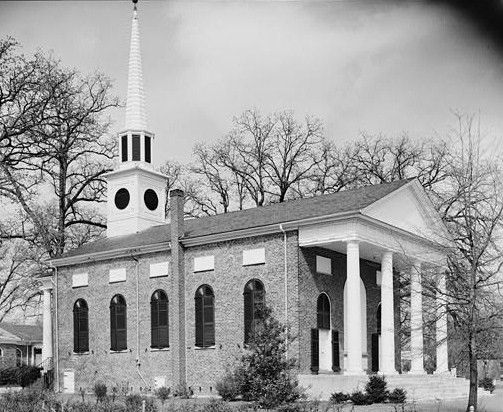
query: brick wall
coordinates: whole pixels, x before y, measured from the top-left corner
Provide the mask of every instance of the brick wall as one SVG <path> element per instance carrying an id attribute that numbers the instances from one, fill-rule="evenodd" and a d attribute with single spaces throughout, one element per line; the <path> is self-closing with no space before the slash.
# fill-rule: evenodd
<path id="1" fill-rule="evenodd" d="M 76 267 L 60 268 L 58 275 L 58 291 L 59 359 L 60 383 L 63 384 L 63 370 L 68 369 L 75 370 L 75 389 L 90 388 L 98 380 L 105 382 L 109 388 L 113 386 L 129 386 L 137 390 L 141 387 L 154 385 L 154 377 L 164 376 L 169 387 L 172 383 L 171 349 L 158 351 L 150 349 L 150 297 L 155 290 L 162 289 L 168 294 L 170 315 L 170 339 L 176 332 L 172 321 L 175 311 L 172 305 L 172 290 L 171 277 L 149 278 L 150 263 L 169 260 L 169 252 L 142 256 L 139 260 L 139 317 L 136 313 L 136 262 L 131 257 L 87 264 L 81 264 Z M 118 293 L 123 294 L 127 304 L 127 335 L 128 351 L 121 353 L 110 353 L 110 324 L 109 307 L 111 298 Z M 89 309 L 89 354 L 73 354 L 73 306 L 75 301 L 80 298 L 86 299 Z M 109 268 L 126 267 L 127 281 L 109 284 Z M 71 288 L 72 274 L 88 272 L 89 286 Z M 137 343 L 137 318 L 139 322 L 139 347 Z M 137 368 L 137 349 L 139 349 L 139 357 L 140 369 Z M 138 370 L 145 378 L 147 385 L 141 380 Z"/>

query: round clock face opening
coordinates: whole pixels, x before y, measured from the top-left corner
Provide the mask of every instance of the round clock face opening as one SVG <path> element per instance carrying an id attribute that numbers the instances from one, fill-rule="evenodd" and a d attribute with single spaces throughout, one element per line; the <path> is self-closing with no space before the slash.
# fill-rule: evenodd
<path id="1" fill-rule="evenodd" d="M 144 194 L 144 202 L 147 208 L 152 211 L 156 210 L 158 206 L 159 202 L 158 197 L 155 191 L 151 189 L 147 189 Z"/>
<path id="2" fill-rule="evenodd" d="M 128 190 L 124 188 L 121 188 L 116 192 L 114 201 L 116 206 L 119 210 L 123 210 L 124 209 L 128 206 L 130 199 L 130 195 Z"/>

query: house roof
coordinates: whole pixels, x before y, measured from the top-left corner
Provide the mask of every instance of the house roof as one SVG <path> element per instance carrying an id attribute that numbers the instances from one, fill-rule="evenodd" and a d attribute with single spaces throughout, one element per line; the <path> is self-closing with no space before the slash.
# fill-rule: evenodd
<path id="1" fill-rule="evenodd" d="M 184 238 L 187 239 L 267 226 L 301 220 L 351 212 L 358 212 L 415 179 L 411 178 L 402 180 L 324 195 L 288 201 L 250 209 L 194 219 L 186 219 Z M 60 258 L 68 258 L 108 251 L 139 248 L 145 246 L 161 244 L 170 242 L 170 224 L 164 224 L 149 228 L 138 233 L 101 239 L 87 244 L 63 254 Z"/>
<path id="2" fill-rule="evenodd" d="M 7 335 L 12 335 L 20 341 L 24 343 L 32 342 L 42 342 L 43 338 L 42 326 L 34 325 L 24 325 L 9 323 L 2 322 L 0 325 L 0 343 L 4 334 L 9 340 L 13 337 Z M 2 333 L 2 331 L 8 332 L 6 334 Z"/>

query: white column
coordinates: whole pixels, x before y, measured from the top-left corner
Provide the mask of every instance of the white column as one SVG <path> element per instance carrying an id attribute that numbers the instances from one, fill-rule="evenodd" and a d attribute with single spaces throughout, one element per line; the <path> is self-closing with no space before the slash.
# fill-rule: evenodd
<path id="1" fill-rule="evenodd" d="M 442 271 L 439 276 L 438 283 L 438 288 L 436 300 L 437 310 L 436 333 L 437 347 L 436 351 L 437 359 L 437 364 L 436 373 L 440 374 L 449 372 L 448 363 L 447 329 L 447 310 L 446 287 L 445 271 Z"/>
<path id="2" fill-rule="evenodd" d="M 347 305 L 348 313 L 345 319 L 348 319 L 347 332 L 345 346 L 347 353 L 347 363 L 346 374 L 351 375 L 359 375 L 363 374 L 362 361 L 361 305 L 360 284 L 359 242 L 355 241 L 347 241 L 347 282 L 346 286 L 347 294 Z"/>
<path id="3" fill-rule="evenodd" d="M 387 251 L 382 254 L 381 267 L 382 280 L 381 285 L 381 339 L 380 343 L 381 351 L 380 364 L 379 368 L 381 373 L 386 374 L 392 374 L 396 373 L 395 366 L 395 351 L 394 328 L 394 305 L 393 282 L 393 257 L 392 252 Z"/>
<path id="4" fill-rule="evenodd" d="M 42 359 L 43 364 L 45 369 L 51 367 L 52 362 L 45 361 L 53 357 L 52 321 L 51 306 L 52 294 L 52 290 L 53 286 L 51 277 L 47 277 L 42 279 L 43 301 L 43 336 Z"/>
<path id="5" fill-rule="evenodd" d="M 411 296 L 410 300 L 411 306 L 410 320 L 411 326 L 411 368 L 410 373 L 415 374 L 424 374 L 423 357 L 423 328 L 422 305 L 421 263 L 418 260 L 412 264 L 410 276 L 411 280 Z"/>

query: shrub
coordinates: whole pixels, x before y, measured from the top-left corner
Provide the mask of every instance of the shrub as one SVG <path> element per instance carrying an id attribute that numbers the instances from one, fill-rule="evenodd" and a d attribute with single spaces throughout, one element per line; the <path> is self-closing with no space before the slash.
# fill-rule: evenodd
<path id="1" fill-rule="evenodd" d="M 212 399 L 204 406 L 203 410 L 206 412 L 233 412 L 234 409 L 224 401 L 216 399 Z"/>
<path id="2" fill-rule="evenodd" d="M 0 385 L 18 385 L 24 388 L 34 383 L 41 376 L 39 368 L 34 366 L 23 365 L 18 367 L 7 368 L 0 370 Z"/>
<path id="3" fill-rule="evenodd" d="M 334 392 L 336 393 L 332 393 L 330 397 L 330 403 L 335 404 L 341 404 L 346 402 L 350 400 L 350 395 L 342 392 Z"/>
<path id="4" fill-rule="evenodd" d="M 227 401 L 231 401 L 236 399 L 240 394 L 240 384 L 239 379 L 234 372 L 227 372 L 222 378 L 222 379 L 217 382 L 215 387 L 218 393 L 222 398 L 223 400 Z"/>
<path id="5" fill-rule="evenodd" d="M 395 389 L 391 391 L 388 395 L 388 399 L 390 403 L 401 404 L 405 403 L 406 401 L 406 391 L 402 388 L 395 388 Z"/>
<path id="6" fill-rule="evenodd" d="M 492 379 L 488 377 L 485 377 L 479 381 L 478 386 L 491 393 L 495 390 L 495 385 Z"/>
<path id="7" fill-rule="evenodd" d="M 171 392 L 170 388 L 163 386 L 159 388 L 158 388 L 155 393 L 158 398 L 160 399 L 162 404 L 170 397 Z"/>
<path id="8" fill-rule="evenodd" d="M 96 397 L 96 401 L 98 402 L 102 402 L 106 399 L 107 391 L 107 387 L 104 383 L 100 382 L 96 382 L 94 385 L 93 390 Z"/>
<path id="9" fill-rule="evenodd" d="M 384 377 L 376 375 L 371 375 L 365 387 L 366 393 L 371 403 L 383 403 L 386 401 L 388 394 L 387 387 L 387 383 Z"/>
<path id="10" fill-rule="evenodd" d="M 186 383 L 180 383 L 174 388 L 173 395 L 174 397 L 178 397 L 182 399 L 189 399 L 193 394 L 193 393 L 192 389 L 187 386 Z"/>
<path id="11" fill-rule="evenodd" d="M 234 376 L 239 386 L 239 391 L 244 400 L 254 401 L 260 408 L 274 408 L 284 404 L 293 403 L 303 397 L 303 392 L 299 386 L 297 379 L 291 372 L 296 364 L 295 359 L 287 359 L 286 354 L 288 347 L 287 342 L 292 341 L 287 327 L 272 316 L 271 308 L 262 307 L 256 311 L 257 322 L 246 352 L 241 358 L 239 365 L 234 371 Z"/>
<path id="12" fill-rule="evenodd" d="M 369 396 L 361 391 L 356 391 L 351 394 L 350 399 L 352 401 L 354 405 L 368 405 L 372 404 L 372 402 Z"/>
<path id="13" fill-rule="evenodd" d="M 143 399 L 141 395 L 137 394 L 130 394 L 126 396 L 125 401 L 126 407 L 132 411 L 137 410 L 141 410 L 142 405 L 142 401 Z"/>

